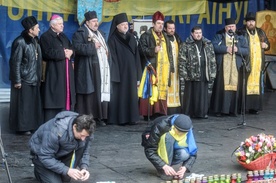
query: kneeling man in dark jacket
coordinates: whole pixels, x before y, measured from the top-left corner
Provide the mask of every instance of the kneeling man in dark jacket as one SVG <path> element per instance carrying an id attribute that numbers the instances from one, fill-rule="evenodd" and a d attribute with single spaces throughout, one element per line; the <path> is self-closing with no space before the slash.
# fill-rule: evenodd
<path id="1" fill-rule="evenodd" d="M 29 144 L 33 158 L 32 160 L 34 165 L 34 174 L 38 181 L 45 183 L 55 183 L 70 182 L 71 178 L 77 180 L 84 181 L 88 179 L 90 175 L 87 169 L 89 165 L 89 150 L 96 124 L 92 115 L 80 115 L 76 113 L 68 111 L 64 111 L 57 114 L 56 117 L 41 125 L 38 130 L 34 133 L 29 142 Z"/>
<path id="2" fill-rule="evenodd" d="M 193 135 L 192 124 L 190 117 L 182 114 L 176 114 L 169 116 L 163 116 L 155 119 L 150 129 L 145 131 L 142 136 L 142 146 L 144 146 L 145 154 L 149 161 L 154 165 L 157 170 L 158 175 L 161 179 L 166 180 L 179 179 L 183 179 L 185 173 L 190 171 L 195 161 L 197 154 L 197 148 L 195 140 Z M 180 168 L 176 171 L 171 165 L 181 164 Z"/>

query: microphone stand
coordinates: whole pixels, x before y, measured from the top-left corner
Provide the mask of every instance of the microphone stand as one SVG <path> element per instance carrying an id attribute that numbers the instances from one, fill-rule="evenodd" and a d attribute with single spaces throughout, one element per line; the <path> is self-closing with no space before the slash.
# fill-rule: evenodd
<path id="1" fill-rule="evenodd" d="M 246 65 L 246 61 L 243 55 L 242 56 L 242 52 L 240 52 L 242 60 L 242 77 L 243 75 L 242 82 L 242 104 L 241 108 L 242 122 L 238 124 L 237 125 L 237 126 L 230 128 L 228 128 L 229 131 L 235 129 L 244 127 L 248 127 L 265 131 L 265 129 L 248 125 L 247 125 L 245 121 L 246 103 L 245 101 L 246 97 Z M 233 31 L 233 36 L 232 53 L 232 58 L 234 57 L 234 53 L 235 35 Z M 239 47 L 238 50 L 240 50 Z"/>
<path id="2" fill-rule="evenodd" d="M 12 181 L 9 169 L 8 164 L 6 159 L 7 155 L 5 152 L 2 139 L 1 136 L 1 125 L 0 127 L 0 147 L 2 156 L 2 160 L 4 164 L 5 169 L 9 180 L 9 183 L 12 183 Z"/>

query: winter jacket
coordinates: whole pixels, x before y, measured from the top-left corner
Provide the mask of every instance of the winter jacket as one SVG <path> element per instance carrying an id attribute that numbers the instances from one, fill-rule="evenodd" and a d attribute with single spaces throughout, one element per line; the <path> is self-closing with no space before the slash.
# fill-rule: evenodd
<path id="1" fill-rule="evenodd" d="M 73 131 L 73 121 L 78 115 L 78 113 L 68 111 L 64 111 L 57 114 L 56 117 L 42 125 L 39 128 L 32 136 L 29 142 L 29 146 L 31 150 L 31 154 L 33 154 L 37 156 L 39 160 L 46 168 L 51 170 L 59 174 L 66 175 L 69 169 L 67 166 L 58 159 L 65 156 L 78 149 L 84 147 L 86 143 L 89 143 L 84 151 L 83 156 L 81 159 L 79 166 L 81 169 L 86 168 L 86 170 L 89 165 L 89 153 L 90 143 L 92 139 L 92 136 L 86 138 L 85 141 L 77 140 L 74 138 Z"/>
<path id="2" fill-rule="evenodd" d="M 155 53 L 156 42 L 154 37 L 152 33 L 152 29 L 154 28 L 150 28 L 149 30 L 141 35 L 138 48 L 139 48 L 139 50 L 142 62 L 142 67 L 144 67 L 146 66 L 146 62 L 148 61 L 152 64 L 154 68 L 156 68 L 157 60 L 157 53 Z M 174 72 L 174 68 L 177 66 L 173 66 L 173 61 L 172 50 L 170 42 L 167 37 L 166 34 L 163 33 L 164 37 L 166 41 L 167 50 L 170 64 L 170 71 L 173 72 Z"/>
<path id="3" fill-rule="evenodd" d="M 162 167 L 166 164 L 157 153 L 158 148 L 158 144 L 162 135 L 170 131 L 172 126 L 171 121 L 173 119 L 174 115 L 170 115 L 172 116 L 164 116 L 157 118 L 153 121 L 153 123 L 142 135 L 142 146 L 144 146 L 145 155 L 150 161 L 157 169 L 162 169 Z M 182 166 L 186 166 L 188 173 L 191 169 L 196 159 L 197 155 L 196 154 L 194 155 L 190 155 L 189 159 L 183 162 Z M 146 138 L 145 137 L 146 133 L 150 135 L 148 139 Z"/>
<path id="4" fill-rule="evenodd" d="M 186 42 L 182 43 L 180 48 L 179 55 L 179 69 L 180 81 L 200 81 L 201 76 L 201 72 L 200 59 L 197 51 L 196 44 L 192 36 L 191 36 L 186 39 Z M 202 48 L 204 52 L 205 56 L 206 68 L 206 80 L 212 82 L 213 82 L 216 76 L 216 63 L 214 49 L 212 44 L 211 41 L 203 37 L 202 40 Z"/>
<path id="5" fill-rule="evenodd" d="M 93 78 L 93 68 L 92 64 L 95 63 L 99 63 L 97 52 L 97 50 L 95 47 L 95 43 L 91 40 L 87 39 L 89 34 L 87 27 L 81 27 L 73 34 L 72 41 L 75 52 L 74 66 L 75 78 L 75 83 L 76 93 L 85 94 L 89 94 L 95 91 L 95 84 L 94 82 L 95 78 Z M 104 38 L 104 34 L 100 31 L 99 31 L 102 35 Z"/>
<path id="6" fill-rule="evenodd" d="M 227 54 L 227 48 L 225 40 L 226 32 L 225 34 L 225 29 L 224 29 L 217 32 L 212 41 L 213 47 L 214 45 L 214 50 L 216 55 L 217 69 L 221 68 L 223 67 L 220 67 L 223 62 L 224 53 L 225 54 Z M 235 39 L 236 43 L 235 44 L 238 49 L 238 52 L 236 52 L 236 66 L 238 70 L 240 69 L 243 63 L 243 58 L 246 62 L 246 59 L 249 53 L 249 49 L 247 40 L 241 35 L 235 34 Z M 247 65 L 250 63 L 245 63 L 247 67 Z"/>
<path id="7" fill-rule="evenodd" d="M 33 38 L 27 34 L 29 33 L 25 31 L 23 31 L 20 36 L 16 38 L 13 42 L 11 50 L 11 55 L 9 63 L 10 65 L 10 79 L 12 84 L 18 84 L 23 82 L 29 85 L 33 85 L 34 86 L 39 85 L 40 81 L 41 81 L 42 67 L 42 57 L 40 45 L 39 45 L 37 37 Z"/>

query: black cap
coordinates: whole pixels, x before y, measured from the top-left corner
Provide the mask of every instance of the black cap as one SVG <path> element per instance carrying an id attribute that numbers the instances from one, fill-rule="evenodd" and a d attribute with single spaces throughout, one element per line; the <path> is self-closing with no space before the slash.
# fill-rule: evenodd
<path id="1" fill-rule="evenodd" d="M 95 11 L 89 11 L 84 14 L 85 18 L 86 21 L 90 21 L 89 20 L 97 18 L 97 15 Z"/>
<path id="2" fill-rule="evenodd" d="M 115 15 L 112 21 L 110 28 L 109 35 L 109 39 L 110 37 L 110 36 L 114 33 L 117 28 L 117 24 L 118 25 L 124 22 L 128 22 L 127 14 L 125 13 L 122 13 Z"/>
<path id="3" fill-rule="evenodd" d="M 186 132 L 190 130 L 192 127 L 192 122 L 189 116 L 182 114 L 181 114 L 175 119 L 174 124 L 175 128 L 182 132 Z"/>
<path id="4" fill-rule="evenodd" d="M 33 16 L 29 16 L 25 18 L 21 21 L 21 23 L 25 30 L 28 30 L 35 26 L 37 23 L 38 25 L 38 23 L 35 17 Z"/>
<path id="5" fill-rule="evenodd" d="M 225 25 L 236 24 L 235 21 L 235 19 L 231 18 L 226 18 L 225 21 Z"/>
<path id="6" fill-rule="evenodd" d="M 119 25 L 119 24 L 124 22 L 128 22 L 127 16 L 126 13 L 122 13 L 115 15 L 113 20 L 116 26 Z"/>
<path id="7" fill-rule="evenodd" d="M 247 21 L 253 20 L 256 21 L 256 17 L 255 13 L 252 12 L 248 12 L 245 18 L 246 22 Z"/>

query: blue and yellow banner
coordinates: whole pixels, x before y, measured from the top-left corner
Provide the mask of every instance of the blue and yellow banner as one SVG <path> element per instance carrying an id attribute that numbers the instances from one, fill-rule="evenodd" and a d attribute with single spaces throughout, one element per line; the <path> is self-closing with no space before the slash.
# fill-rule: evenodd
<path id="1" fill-rule="evenodd" d="M 32 0 L 1 0 L 0 3 L 0 5 L 8 7 L 12 7 L 15 8 L 32 10 L 36 11 L 49 12 L 57 12 L 63 14 L 75 14 L 77 10 L 77 1 L 75 0 L 43 0 L 45 1 L 40 0 L 36 1 Z"/>
<path id="2" fill-rule="evenodd" d="M 205 13 L 206 9 L 207 0 L 104 0 L 103 5 L 104 9 L 103 10 L 103 15 L 108 16 L 113 16 L 120 13 L 124 12 L 129 16 L 140 16 L 151 15 L 158 10 L 158 11 L 162 12 L 165 16 L 178 15 L 185 15 L 198 14 Z"/>

